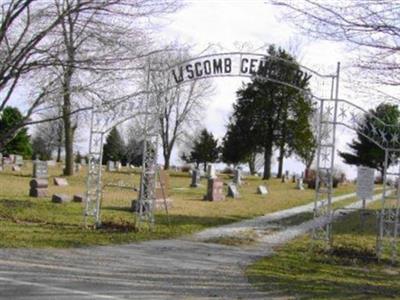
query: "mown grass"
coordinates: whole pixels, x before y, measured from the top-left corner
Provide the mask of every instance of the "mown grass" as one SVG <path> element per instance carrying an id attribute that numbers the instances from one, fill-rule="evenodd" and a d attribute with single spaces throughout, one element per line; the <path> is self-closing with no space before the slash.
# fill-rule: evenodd
<path id="1" fill-rule="evenodd" d="M 29 162 L 23 168 L 21 172 L 16 173 L 8 169 L 0 173 L 0 247 L 76 247 L 92 245 L 104 245 L 174 237 L 189 234 L 213 226 L 221 225 L 265 214 L 271 212 L 307 203 L 313 200 L 314 190 L 297 191 L 294 183 L 282 183 L 278 180 L 269 180 L 267 183 L 270 193 L 265 196 L 256 194 L 257 186 L 266 182 L 256 177 L 249 177 L 240 189 L 241 199 L 228 199 L 218 202 L 210 202 L 202 200 L 206 190 L 206 180 L 202 179 L 202 187 L 196 189 L 189 187 L 191 181 L 188 174 L 171 172 L 170 186 L 168 193 L 173 201 L 173 206 L 169 211 L 169 223 L 165 211 L 157 211 L 156 216 L 156 225 L 152 230 L 145 228 L 139 231 L 135 227 L 135 215 L 130 211 L 131 201 L 137 198 L 137 193 L 132 190 L 109 187 L 105 187 L 102 208 L 102 221 L 104 226 L 100 230 L 87 229 L 83 228 L 83 204 L 77 203 L 56 204 L 51 202 L 51 194 L 56 193 L 63 193 L 71 195 L 85 192 L 85 182 L 86 170 L 84 169 L 78 174 L 68 178 L 69 187 L 58 187 L 53 185 L 53 177 L 61 175 L 61 166 L 49 168 L 49 197 L 41 198 L 32 198 L 28 196 L 32 167 Z M 114 173 L 104 172 L 103 184 L 121 181 L 132 186 L 139 186 L 139 174 L 133 170 L 125 170 Z M 335 194 L 341 194 L 354 191 L 354 186 L 349 185 L 338 188 Z M 226 183 L 231 180 L 226 174 L 223 178 Z"/>
<path id="2" fill-rule="evenodd" d="M 304 299 L 400 299 L 400 267 L 391 265 L 387 256 L 379 263 L 375 255 L 376 231 L 376 211 L 379 207 L 379 202 L 373 204 L 368 210 L 363 223 L 359 212 L 351 213 L 335 223 L 333 228 L 334 234 L 334 241 L 332 249 L 328 251 L 318 246 L 311 252 L 310 238 L 306 236 L 299 238 L 277 250 L 276 255 L 259 260 L 247 268 L 246 272 L 250 281 L 259 288 L 271 292 L 271 296 L 287 298 Z"/>

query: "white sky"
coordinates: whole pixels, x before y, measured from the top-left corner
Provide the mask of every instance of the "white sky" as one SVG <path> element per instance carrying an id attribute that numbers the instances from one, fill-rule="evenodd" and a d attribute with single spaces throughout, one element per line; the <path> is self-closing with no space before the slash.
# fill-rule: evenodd
<path id="1" fill-rule="evenodd" d="M 347 69 L 344 60 L 344 51 L 340 45 L 327 42 L 315 41 L 300 35 L 289 23 L 281 19 L 278 9 L 260 0 L 193 0 L 185 2 L 187 6 L 171 17 L 160 34 L 160 38 L 163 42 L 168 43 L 175 40 L 184 43 L 188 43 L 194 47 L 194 54 L 199 53 L 210 44 L 216 44 L 220 46 L 222 51 L 233 51 L 238 50 L 234 45 L 246 43 L 256 48 L 266 44 L 275 44 L 289 50 L 294 49 L 298 58 L 303 65 L 328 73 L 335 73 L 337 61 L 342 61 L 342 68 Z M 215 80 L 217 89 L 215 95 L 209 100 L 204 120 L 204 126 L 218 138 L 222 138 L 225 133 L 225 128 L 235 100 L 235 93 L 245 78 L 220 78 Z M 284 168 L 294 172 L 300 173 L 305 167 L 294 159 L 287 159 Z M 354 176 L 354 168 L 345 167 L 337 158 L 338 165 L 352 176 Z M 350 140 L 348 139 L 339 140 L 340 150 Z M 265 49 L 259 49 L 257 53 L 265 53 Z M 339 130 L 338 135 L 344 132 Z M 174 159 L 177 157 L 175 152 Z"/>

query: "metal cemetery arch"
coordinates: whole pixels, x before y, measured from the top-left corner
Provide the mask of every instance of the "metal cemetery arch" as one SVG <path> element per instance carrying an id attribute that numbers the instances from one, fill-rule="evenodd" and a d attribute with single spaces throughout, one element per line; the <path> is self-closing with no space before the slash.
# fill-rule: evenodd
<path id="1" fill-rule="evenodd" d="M 85 212 L 85 223 L 89 222 L 88 218 L 93 218 L 95 224 L 100 225 L 101 221 L 101 165 L 104 134 L 119 123 L 139 115 L 145 115 L 144 134 L 144 147 L 141 183 L 138 202 L 139 208 L 138 221 L 145 219 L 154 223 L 153 209 L 154 208 L 158 142 L 159 107 L 152 97 L 152 90 L 150 80 L 151 72 L 166 72 L 174 84 L 171 88 L 177 87 L 191 81 L 219 77 L 250 77 L 259 74 L 271 81 L 291 87 L 308 94 L 319 105 L 319 120 L 317 136 L 318 146 L 317 150 L 316 189 L 314 211 L 314 220 L 318 225 L 313 231 L 313 239 L 321 240 L 330 246 L 331 238 L 332 205 L 331 207 L 335 150 L 336 126 L 342 125 L 357 131 L 357 115 L 367 112 L 345 100 L 339 99 L 339 85 L 340 63 L 334 74 L 322 74 L 309 68 L 296 64 L 300 69 L 294 78 L 284 78 L 271 67 L 274 62 L 279 61 L 289 64 L 295 64 L 294 62 L 262 54 L 242 52 L 229 52 L 202 56 L 190 59 L 162 70 L 152 70 L 150 59 L 146 69 L 146 89 L 139 97 L 108 107 L 100 105 L 92 110 L 92 114 Z M 397 228 L 399 212 L 399 203 L 400 193 L 396 194 L 396 206 L 390 210 L 385 205 L 388 196 L 384 188 L 382 199 L 381 225 L 378 237 L 378 250 L 382 249 L 385 238 L 390 235 L 392 248 L 397 239 Z M 400 149 L 391 149 L 388 141 L 384 141 L 382 133 L 373 133 L 369 139 L 386 151 L 386 172 L 391 153 L 400 151 Z M 310 91 L 301 89 L 297 85 L 300 81 L 311 78 Z M 323 126 L 330 134 L 322 134 Z M 384 182 L 388 181 L 385 175 Z"/>

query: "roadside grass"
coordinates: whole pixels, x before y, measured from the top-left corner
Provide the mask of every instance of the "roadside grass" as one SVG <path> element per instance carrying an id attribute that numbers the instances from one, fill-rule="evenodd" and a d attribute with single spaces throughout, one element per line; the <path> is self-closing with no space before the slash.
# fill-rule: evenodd
<path id="1" fill-rule="evenodd" d="M 361 220 L 360 212 L 354 212 L 336 221 L 333 226 L 334 240 L 332 249 L 328 251 L 317 245 L 312 252 L 309 236 L 303 236 L 278 249 L 274 256 L 262 259 L 249 266 L 246 271 L 250 282 L 259 288 L 271 292 L 271 296 L 287 298 L 304 299 L 400 299 L 400 269 L 399 265 L 393 266 L 389 263 L 389 257 L 385 257 L 379 263 L 375 255 L 376 231 L 376 209 L 380 209 L 378 201 L 369 206 L 364 221 Z"/>
<path id="2" fill-rule="evenodd" d="M 135 216 L 130 210 L 131 200 L 138 198 L 136 191 L 114 187 L 105 187 L 103 192 L 102 215 L 103 228 L 97 230 L 83 228 L 83 204 L 77 203 L 56 204 L 51 202 L 51 194 L 62 193 L 72 195 L 85 192 L 85 167 L 79 174 L 67 178 L 70 186 L 58 187 L 53 184 L 53 178 L 61 175 L 61 166 L 49 167 L 49 197 L 39 198 L 28 197 L 32 166 L 29 161 L 20 172 L 12 172 L 9 167 L 5 171 L 0 173 L 0 247 L 79 247 L 93 245 L 105 245 L 175 237 L 193 233 L 209 227 L 221 225 L 312 202 L 314 195 L 314 190 L 297 191 L 294 183 L 281 183 L 280 180 L 273 179 L 266 182 L 257 177 L 248 177 L 240 189 L 241 199 L 226 198 L 224 201 L 214 202 L 203 201 L 203 196 L 206 192 L 206 180 L 202 178 L 202 188 L 189 188 L 191 179 L 187 173 L 171 172 L 170 186 L 168 193 L 173 202 L 173 206 L 169 211 L 169 223 L 165 211 L 155 212 L 156 224 L 153 230 L 145 227 L 139 231 L 135 226 Z M 103 184 L 122 181 L 127 185 L 139 187 L 139 171 L 124 169 L 120 172 L 110 173 L 104 171 Z M 356 190 L 352 184 L 338 188 L 335 192 L 336 195 L 348 193 Z M 256 194 L 257 185 L 266 184 L 270 192 L 265 196 Z M 222 175 L 225 183 L 231 180 L 230 176 Z"/>

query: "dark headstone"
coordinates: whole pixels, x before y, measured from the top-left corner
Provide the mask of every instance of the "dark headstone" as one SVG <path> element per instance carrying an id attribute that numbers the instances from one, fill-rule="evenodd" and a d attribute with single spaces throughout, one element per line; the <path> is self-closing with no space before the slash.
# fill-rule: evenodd
<path id="1" fill-rule="evenodd" d="M 86 200 L 86 196 L 82 194 L 75 194 L 73 197 L 73 202 L 84 202 Z"/>
<path id="2" fill-rule="evenodd" d="M 235 185 L 240 186 L 242 183 L 241 178 L 242 180 L 241 176 L 242 178 L 241 174 L 241 170 L 239 169 L 235 169 L 234 172 L 234 177 L 233 181 Z"/>
<path id="3" fill-rule="evenodd" d="M 200 171 L 196 169 L 192 171 L 192 181 L 190 187 L 199 187 L 200 185 Z"/>
<path id="4" fill-rule="evenodd" d="M 57 203 L 63 203 L 70 202 L 72 200 L 70 196 L 65 194 L 54 194 L 52 197 L 52 202 Z"/>

